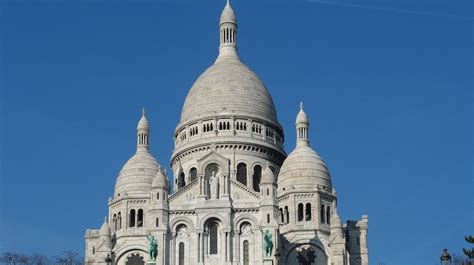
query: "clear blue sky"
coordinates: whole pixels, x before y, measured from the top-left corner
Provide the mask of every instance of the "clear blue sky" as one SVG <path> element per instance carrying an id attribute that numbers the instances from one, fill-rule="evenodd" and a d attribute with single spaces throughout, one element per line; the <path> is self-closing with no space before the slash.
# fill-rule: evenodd
<path id="1" fill-rule="evenodd" d="M 275 100 L 280 123 L 285 127 L 287 152 L 294 148 L 294 122 L 300 100 L 304 101 L 311 124 L 311 144 L 328 163 L 338 195 L 339 213 L 344 220 L 360 218 L 361 214 L 369 214 L 369 247 L 371 264 L 401 265 L 436 264 L 443 248 L 448 247 L 451 253 L 461 253 L 465 235 L 474 233 L 473 194 L 473 2 L 469 0 L 283 0 L 279 1 L 232 0 L 239 23 L 239 46 L 241 59 L 263 79 Z M 0 249 L 55 254 L 70 248 L 83 254 L 85 228 L 99 228 L 107 211 L 107 200 L 112 194 L 118 172 L 135 150 L 135 130 L 142 106 L 146 107 L 152 128 L 152 152 L 162 165 L 169 167 L 173 133 L 187 92 L 195 80 L 216 58 L 218 43 L 218 20 L 225 0 L 177 1 L 127 0 L 69 1 L 62 0 L 20 1 L 3 0 L 1 4 L 0 101 L 1 110 Z"/>

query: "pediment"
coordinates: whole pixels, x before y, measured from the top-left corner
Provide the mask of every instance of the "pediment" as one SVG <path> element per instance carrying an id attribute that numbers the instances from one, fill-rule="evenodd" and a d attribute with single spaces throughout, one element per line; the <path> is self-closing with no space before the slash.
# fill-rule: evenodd
<path id="1" fill-rule="evenodd" d="M 201 172 L 198 173 L 204 174 L 205 172 L 204 171 L 207 166 L 214 163 L 219 165 L 222 168 L 223 172 L 228 174 L 230 161 L 229 159 L 214 151 L 210 151 L 210 152 L 206 154 L 202 157 L 197 160 L 197 164 L 198 168 Z"/>

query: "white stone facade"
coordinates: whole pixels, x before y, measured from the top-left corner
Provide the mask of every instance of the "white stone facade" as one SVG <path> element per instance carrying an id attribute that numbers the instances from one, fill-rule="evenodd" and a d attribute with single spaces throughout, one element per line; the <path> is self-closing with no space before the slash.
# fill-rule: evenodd
<path id="1" fill-rule="evenodd" d="M 150 132 L 148 121 L 144 112 L 137 126 L 137 150 L 119 173 L 113 197 L 109 199 L 109 213 L 100 230 L 86 230 L 85 264 L 106 264 L 129 265 L 158 264 L 162 265 L 221 264 L 244 265 L 257 264 L 368 265 L 367 230 L 368 217 L 364 215 L 360 221 L 349 221 L 343 225 L 337 213 L 337 198 L 328 169 L 316 152 L 310 147 L 308 136 L 309 122 L 302 105 L 296 119 L 297 147 L 287 156 L 283 148 L 284 134 L 282 126 L 278 123 L 276 111 L 270 94 L 259 77 L 240 61 L 237 52 L 237 21 L 228 2 L 221 15 L 219 56 L 213 65 L 198 78 L 189 92 L 184 104 L 180 121 L 176 128 L 174 138 L 175 147 L 171 159 L 174 192 L 171 187 L 167 174 L 149 152 Z M 153 235 L 158 242 L 158 256 L 153 262 L 148 255 L 148 235 Z M 264 235 L 267 231 L 272 235 L 273 247 L 270 255 L 265 255 L 263 247 Z"/>

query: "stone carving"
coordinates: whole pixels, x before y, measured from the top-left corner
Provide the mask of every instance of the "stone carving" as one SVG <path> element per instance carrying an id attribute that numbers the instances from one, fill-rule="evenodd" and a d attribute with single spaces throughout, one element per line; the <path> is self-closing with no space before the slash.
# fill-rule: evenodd
<path id="1" fill-rule="evenodd" d="M 186 226 L 180 226 L 182 227 L 178 228 L 177 235 L 177 237 L 183 237 L 187 234 L 187 230 Z"/>
<path id="2" fill-rule="evenodd" d="M 155 261 L 158 253 L 158 243 L 152 234 L 147 236 L 149 243 L 149 249 L 148 247 L 149 258 L 151 261 Z"/>
<path id="3" fill-rule="evenodd" d="M 217 175 L 216 177 L 215 171 L 213 171 L 209 181 L 210 195 L 211 199 L 217 199 L 218 197 L 218 191 L 219 179 Z"/>
<path id="4" fill-rule="evenodd" d="M 264 234 L 263 248 L 264 248 L 265 255 L 266 257 L 270 257 L 272 253 L 273 248 L 272 235 L 269 230 L 266 230 Z"/>
<path id="5" fill-rule="evenodd" d="M 193 194 L 189 193 L 185 195 L 187 196 L 186 197 L 188 201 L 191 201 L 193 198 L 194 200 L 194 198 Z"/>
<path id="6" fill-rule="evenodd" d="M 247 224 L 244 224 L 241 229 L 241 233 L 243 237 L 244 236 L 251 233 L 251 225 Z"/>

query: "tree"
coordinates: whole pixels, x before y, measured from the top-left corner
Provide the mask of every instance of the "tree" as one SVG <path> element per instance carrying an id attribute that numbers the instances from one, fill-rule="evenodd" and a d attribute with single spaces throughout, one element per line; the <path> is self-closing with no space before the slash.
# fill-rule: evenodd
<path id="1" fill-rule="evenodd" d="M 63 256 L 56 257 L 55 260 L 57 265 L 83 265 L 83 260 L 79 255 L 77 252 L 70 251 L 66 251 L 61 255 Z"/>
<path id="2" fill-rule="evenodd" d="M 466 256 L 468 256 L 469 259 L 473 259 L 474 257 L 474 248 L 468 249 L 463 248 L 463 252 L 464 252 Z M 466 236 L 465 239 L 468 243 L 473 244 L 474 244 L 474 237 L 470 236 Z"/>
<path id="3" fill-rule="evenodd" d="M 11 265 L 83 265 L 83 260 L 81 256 L 77 253 L 72 251 L 65 251 L 61 256 L 50 258 L 44 255 L 38 254 L 34 254 L 30 256 L 20 253 L 11 251 L 7 251 L 0 254 L 0 264 Z"/>
<path id="4" fill-rule="evenodd" d="M 51 264 L 51 262 L 49 258 L 43 255 L 39 254 L 33 254 L 31 257 L 31 264 L 36 265 L 47 265 Z"/>

